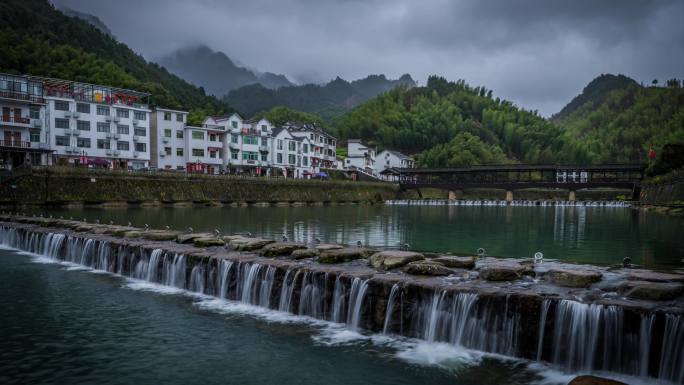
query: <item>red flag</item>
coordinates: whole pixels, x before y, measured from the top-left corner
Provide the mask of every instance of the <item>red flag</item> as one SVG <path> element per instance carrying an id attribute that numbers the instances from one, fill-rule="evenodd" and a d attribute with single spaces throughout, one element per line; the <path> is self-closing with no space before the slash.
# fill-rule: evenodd
<path id="1" fill-rule="evenodd" d="M 655 150 L 654 152 L 653 144 L 651 144 L 649 152 L 649 158 L 652 159 L 650 160 L 655 159 L 656 155 Z"/>

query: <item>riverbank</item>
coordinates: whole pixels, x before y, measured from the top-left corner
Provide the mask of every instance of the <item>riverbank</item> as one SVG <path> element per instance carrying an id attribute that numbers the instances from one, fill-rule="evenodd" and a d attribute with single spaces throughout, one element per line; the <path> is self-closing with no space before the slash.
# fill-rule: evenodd
<path id="1" fill-rule="evenodd" d="M 679 169 L 664 175 L 657 176 L 649 179 L 643 182 L 638 207 L 643 210 L 678 216 L 684 216 L 684 169 Z"/>
<path id="2" fill-rule="evenodd" d="M 645 377 L 653 377 L 680 383 L 684 377 L 684 352 L 675 348 L 684 345 L 684 301 L 681 294 L 684 275 L 677 273 L 664 274 L 646 270 L 566 264 L 550 261 L 537 264 L 530 260 L 461 257 L 381 250 L 333 245 L 308 245 L 254 238 L 245 235 L 193 234 L 35 217 L 5 216 L 0 217 L 0 240 L 4 245 L 118 274 L 263 307 L 345 324 L 350 330 L 383 332 L 436 342 L 440 341 L 496 354 L 547 362 L 560 370 L 570 372 L 599 370 Z M 578 330 L 582 330 L 583 337 L 577 338 Z"/>
<path id="3" fill-rule="evenodd" d="M 36 168 L 31 174 L 0 185 L 0 206 L 10 207 L 27 205 L 76 207 L 80 206 L 97 207 L 146 206 L 175 205 L 181 206 L 194 205 L 216 206 L 221 205 L 293 205 L 354 203 L 373 204 L 395 198 L 398 186 L 388 183 L 352 182 L 348 181 L 324 181 L 260 178 L 243 178 L 232 176 L 212 176 L 189 174 L 161 173 L 148 174 L 97 170 L 54 168 Z"/>

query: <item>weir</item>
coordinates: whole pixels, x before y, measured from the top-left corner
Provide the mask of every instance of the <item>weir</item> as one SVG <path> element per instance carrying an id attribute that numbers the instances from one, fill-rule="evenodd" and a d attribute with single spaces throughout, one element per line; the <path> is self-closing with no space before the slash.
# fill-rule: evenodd
<path id="1" fill-rule="evenodd" d="M 492 284 L 483 282 L 465 283 L 453 278 L 412 276 L 375 270 L 360 261 L 336 265 L 325 265 L 312 260 L 264 257 L 262 253 L 231 250 L 225 247 L 199 248 L 170 241 L 152 241 L 39 226 L 33 223 L 0 222 L 0 244 L 16 249 L 118 275 L 187 290 L 229 300 L 347 325 L 350 330 L 392 334 L 434 342 L 443 342 L 481 351 L 530 360 L 543 361 L 566 373 L 604 371 L 657 379 L 679 384 L 684 383 L 684 317 L 680 299 L 673 301 L 638 301 L 622 298 L 594 296 L 579 298 L 577 290 L 550 288 L 532 290 L 527 286 Z"/>

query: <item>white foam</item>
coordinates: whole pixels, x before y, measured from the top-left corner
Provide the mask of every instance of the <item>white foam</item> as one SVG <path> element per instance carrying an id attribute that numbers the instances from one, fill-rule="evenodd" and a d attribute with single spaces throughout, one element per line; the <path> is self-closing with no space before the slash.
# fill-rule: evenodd
<path id="1" fill-rule="evenodd" d="M 448 367 L 461 367 L 465 365 L 474 365 L 480 362 L 483 355 L 482 353 L 466 349 L 453 345 L 445 343 L 432 343 L 421 341 L 414 344 L 407 344 L 407 348 L 397 352 L 396 356 L 401 359 L 410 363 L 433 366 Z"/>
<path id="2" fill-rule="evenodd" d="M 148 282 L 134 279 L 127 278 L 123 286 L 124 287 L 129 289 L 136 290 L 147 291 L 165 295 L 171 295 L 184 294 L 187 292 L 185 290 L 178 288 Z"/>

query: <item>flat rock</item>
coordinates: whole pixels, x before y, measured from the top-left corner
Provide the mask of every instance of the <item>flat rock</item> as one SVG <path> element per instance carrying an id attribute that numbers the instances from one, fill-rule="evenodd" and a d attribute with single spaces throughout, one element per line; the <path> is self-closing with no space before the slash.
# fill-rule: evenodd
<path id="1" fill-rule="evenodd" d="M 409 263 L 404 267 L 404 271 L 409 274 L 414 275 L 441 276 L 449 275 L 453 272 L 442 264 L 433 260 L 422 260 Z"/>
<path id="2" fill-rule="evenodd" d="M 245 236 L 244 235 L 240 235 L 234 234 L 236 235 L 226 235 L 221 238 L 227 243 L 235 239 L 245 238 Z"/>
<path id="3" fill-rule="evenodd" d="M 475 267 L 476 258 L 471 256 L 456 256 L 444 255 L 433 259 L 433 261 L 439 262 L 448 267 L 452 268 L 456 268 L 471 269 Z"/>
<path id="4" fill-rule="evenodd" d="M 123 237 L 126 232 L 131 231 L 142 231 L 142 229 L 134 228 L 136 227 L 120 226 L 109 226 L 104 233 L 118 237 Z"/>
<path id="5" fill-rule="evenodd" d="M 175 240 L 180 233 L 173 231 L 151 230 L 152 231 L 142 231 L 141 237 L 145 239 L 157 241 L 162 241 Z"/>
<path id="6" fill-rule="evenodd" d="M 298 259 L 313 258 L 319 256 L 320 252 L 316 249 L 312 248 L 311 249 L 305 248 L 303 249 L 298 249 L 293 251 L 290 256 L 293 259 Z"/>
<path id="7" fill-rule="evenodd" d="M 578 376 L 571 380 L 568 385 L 628 385 L 626 383 L 614 380 L 604 378 L 590 375 L 581 375 L 583 376 Z"/>
<path id="8" fill-rule="evenodd" d="M 178 234 L 176 238 L 176 242 L 179 243 L 184 244 L 189 243 L 193 243 L 195 239 L 200 238 L 215 238 L 215 234 L 207 233 L 184 233 L 182 234 Z"/>
<path id="9" fill-rule="evenodd" d="M 595 283 L 600 281 L 602 276 L 600 272 L 593 270 L 580 268 L 576 269 L 553 268 L 549 270 L 547 274 L 552 282 L 560 286 L 584 288 L 588 287 Z"/>
<path id="10" fill-rule="evenodd" d="M 484 266 L 480 269 L 480 277 L 489 281 L 512 281 L 521 278 L 526 268 L 518 263 L 516 262 L 506 262 L 502 261 L 488 264 Z"/>
<path id="11" fill-rule="evenodd" d="M 627 281 L 621 285 L 618 289 L 619 292 L 629 298 L 647 300 L 670 300 L 678 297 L 684 293 L 684 284 L 673 282 L 660 282 L 638 281 Z"/>
<path id="12" fill-rule="evenodd" d="M 317 262 L 329 264 L 345 262 L 357 259 L 366 258 L 374 252 L 368 249 L 362 248 L 343 248 L 339 249 L 333 249 L 321 252 Z"/>
<path id="13" fill-rule="evenodd" d="M 646 270 L 635 270 L 631 271 L 628 277 L 629 280 L 643 281 L 658 282 L 684 282 L 684 275 L 680 274 L 674 274 L 664 273 Z"/>
<path id="14" fill-rule="evenodd" d="M 388 250 L 373 254 L 369 259 L 369 265 L 375 268 L 385 270 L 389 270 L 405 266 L 406 265 L 411 262 L 423 260 L 425 259 L 424 255 L 418 252 L 394 250 Z"/>
<path id="15" fill-rule="evenodd" d="M 336 244 L 320 244 L 316 246 L 316 249 L 322 252 L 325 251 L 331 250 L 342 249 L 344 248 L 344 246 Z"/>
<path id="16" fill-rule="evenodd" d="M 261 252 L 263 256 L 271 257 L 283 255 L 289 255 L 294 251 L 300 249 L 305 249 L 306 247 L 304 244 L 292 242 L 275 242 L 266 245 L 262 248 Z"/>
<path id="17" fill-rule="evenodd" d="M 133 230 L 131 231 L 127 231 L 123 233 L 123 237 L 128 238 L 137 238 L 142 236 L 143 232 L 142 230 Z"/>
<path id="18" fill-rule="evenodd" d="M 223 246 L 225 245 L 225 241 L 223 239 L 215 237 L 205 237 L 201 238 L 195 238 L 193 241 L 194 246 L 199 247 Z"/>
<path id="19" fill-rule="evenodd" d="M 241 237 L 231 240 L 229 243 L 229 245 L 237 250 L 242 251 L 251 251 L 260 249 L 266 245 L 276 241 L 268 239 L 260 238 L 253 238 Z"/>

